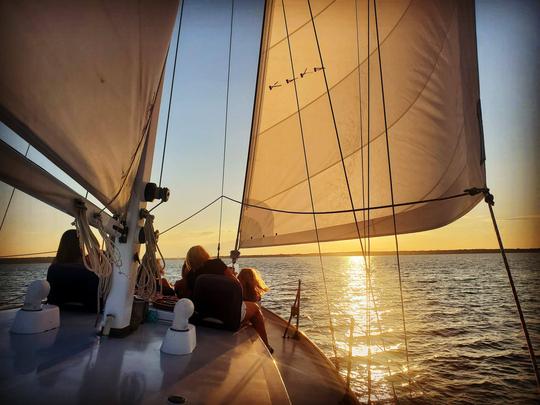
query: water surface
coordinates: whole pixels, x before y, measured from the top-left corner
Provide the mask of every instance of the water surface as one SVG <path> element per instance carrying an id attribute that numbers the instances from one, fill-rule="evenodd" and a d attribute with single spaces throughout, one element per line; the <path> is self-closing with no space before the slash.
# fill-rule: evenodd
<path id="1" fill-rule="evenodd" d="M 363 259 L 359 257 L 323 257 L 325 287 L 319 257 L 242 258 L 239 266 L 252 266 L 259 269 L 271 290 L 263 299 L 263 305 L 287 319 L 299 280 L 303 282 L 300 327 L 339 367 L 344 377 L 347 372 L 351 318 L 355 320 L 351 367 L 352 387 L 364 403 L 370 395 L 373 402 L 393 403 L 394 391 L 400 402 L 468 404 L 485 403 L 540 403 L 540 397 L 536 390 L 535 381 L 512 295 L 501 258 L 496 254 L 405 256 L 401 258 L 402 283 L 409 361 L 406 354 L 399 282 L 394 256 L 373 257 L 371 263 L 371 288 L 366 301 L 366 279 Z M 540 284 L 540 254 L 509 254 L 510 262 L 535 349 L 540 353 L 540 302 L 538 295 Z M 0 264 L 0 302 L 21 302 L 25 287 L 31 281 L 45 276 L 48 264 Z M 167 277 L 173 281 L 180 276 L 181 261 L 171 259 L 168 263 Z M 332 319 L 337 357 L 334 352 L 330 329 L 329 311 Z M 368 385 L 368 367 L 371 381 Z"/>

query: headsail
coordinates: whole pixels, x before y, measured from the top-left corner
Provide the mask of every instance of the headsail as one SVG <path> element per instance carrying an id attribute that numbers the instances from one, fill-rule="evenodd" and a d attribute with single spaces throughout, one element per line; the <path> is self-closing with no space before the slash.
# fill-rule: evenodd
<path id="1" fill-rule="evenodd" d="M 275 0 L 268 6 L 262 53 L 243 203 L 270 208 L 242 207 L 240 226 L 240 247 L 250 247 L 315 242 L 313 216 L 275 212 L 271 210 L 331 212 L 352 210 L 343 167 L 347 170 L 354 208 L 359 209 L 391 205 L 389 171 L 373 2 L 348 0 L 311 0 L 315 29 L 311 21 L 307 0 Z M 482 134 L 477 113 L 479 100 L 474 1 L 377 1 L 377 15 L 395 204 L 418 202 L 408 205 L 396 206 L 397 233 L 417 232 L 443 226 L 462 216 L 476 205 L 481 196 L 465 197 L 433 202 L 419 202 L 456 195 L 471 187 L 484 187 L 485 181 Z M 352 212 L 316 215 L 320 241 L 344 240 L 358 237 Z M 369 229 L 361 211 L 357 213 L 361 233 L 379 236 L 393 234 L 392 208 L 370 209 Z M 322 72 L 327 76 L 330 101 Z M 344 166 L 339 151 L 337 135 L 341 144 Z M 321 60 L 315 37 L 315 30 L 320 44 Z M 295 95 L 295 84 L 298 96 L 299 112 Z M 311 207 L 309 185 L 314 200 Z M 305 158 L 310 175 L 308 184 Z M 368 9 L 369 13 L 369 49 L 368 44 Z M 367 192 L 369 170 L 369 199 Z M 333 104 L 333 118 L 329 102 Z"/>
<path id="2" fill-rule="evenodd" d="M 78 2 L 62 0 L 13 2 L 1 0 L 0 5 L 0 53 L 2 57 L 0 80 L 0 119 L 88 190 L 114 213 L 121 213 L 127 204 L 145 140 L 150 130 L 150 117 L 154 108 L 163 72 L 167 50 L 178 6 L 177 0 L 103 2 L 95 0 Z"/>

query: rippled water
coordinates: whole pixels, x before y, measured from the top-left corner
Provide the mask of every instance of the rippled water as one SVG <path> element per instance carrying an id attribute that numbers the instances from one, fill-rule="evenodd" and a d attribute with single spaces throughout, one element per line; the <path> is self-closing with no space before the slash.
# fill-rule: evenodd
<path id="1" fill-rule="evenodd" d="M 498 254 L 402 256 L 402 274 L 409 361 L 408 373 L 398 277 L 394 257 L 372 257 L 372 285 L 368 310 L 366 306 L 365 273 L 362 257 L 323 257 L 323 263 L 337 349 L 337 361 L 342 374 L 346 375 L 351 318 L 355 321 L 351 366 L 352 384 L 360 399 L 366 403 L 368 396 L 368 362 L 371 373 L 370 395 L 373 402 L 394 403 L 394 390 L 401 403 L 540 403 L 525 342 L 502 261 Z M 335 361 L 329 324 L 328 309 L 320 262 L 317 257 L 242 258 L 239 266 L 253 266 L 259 269 L 271 290 L 263 299 L 263 305 L 287 318 L 295 295 L 298 279 L 302 279 L 301 329 L 318 344 L 327 355 Z M 540 352 L 540 254 L 511 254 L 509 259 L 536 352 Z M 14 300 L 24 292 L 24 286 L 33 279 L 44 277 L 48 265 L 42 264 L 0 265 L 0 301 Z M 175 280 L 180 272 L 181 261 L 169 261 L 167 272 L 169 279 Z"/>

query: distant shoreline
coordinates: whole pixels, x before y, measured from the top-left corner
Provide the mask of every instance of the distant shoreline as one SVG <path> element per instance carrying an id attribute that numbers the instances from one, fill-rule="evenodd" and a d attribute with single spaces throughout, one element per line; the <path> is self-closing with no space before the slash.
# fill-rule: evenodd
<path id="1" fill-rule="evenodd" d="M 400 251 L 400 255 L 434 255 L 457 254 L 497 254 L 501 252 L 497 249 L 461 249 L 457 250 L 430 250 L 408 251 Z M 0 258 L 0 264 L 23 263 L 51 263 L 54 257 L 21 257 L 17 258 Z M 241 258 L 266 258 L 305 257 L 318 256 L 318 253 L 300 253 L 298 254 L 280 254 L 258 255 L 242 255 Z M 506 253 L 540 253 L 540 248 L 518 248 L 516 249 L 506 249 Z M 360 256 L 360 252 L 328 252 L 321 254 L 324 256 Z M 392 256 L 396 253 L 392 251 L 372 251 L 371 256 Z M 177 258 L 166 258 L 166 260 L 179 260 L 184 258 L 175 257 Z"/>

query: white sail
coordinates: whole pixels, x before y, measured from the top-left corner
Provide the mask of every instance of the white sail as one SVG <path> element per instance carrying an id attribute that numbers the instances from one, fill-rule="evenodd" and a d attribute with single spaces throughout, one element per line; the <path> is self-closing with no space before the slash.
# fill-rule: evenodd
<path id="1" fill-rule="evenodd" d="M 267 8 L 258 83 L 243 203 L 280 210 L 303 212 L 343 211 L 392 205 L 377 42 L 377 33 L 373 0 L 369 5 L 369 49 L 368 44 L 368 1 L 352 0 L 310 0 L 316 32 L 311 19 L 307 0 L 276 0 Z M 395 204 L 442 198 L 462 193 L 467 188 L 485 186 L 483 142 L 477 109 L 479 97 L 474 6 L 474 1 L 378 1 L 376 6 L 393 187 Z M 250 247 L 313 242 L 317 240 L 312 215 L 282 213 L 244 205 L 240 225 L 240 247 Z M 478 203 L 481 197 L 466 196 L 447 200 L 395 206 L 397 233 L 417 232 L 443 226 L 462 216 Z M 316 214 L 319 240 L 328 241 L 356 238 L 358 234 L 353 213 Z M 361 235 L 381 236 L 394 233 L 391 208 L 371 209 L 369 224 L 361 211 L 356 213 Z M 343 155 L 353 203 L 350 199 L 342 162 Z M 369 200 L 368 195 L 368 153 L 369 157 Z M 308 184 L 305 158 L 310 175 Z M 329 100 L 324 74 L 330 91 Z M 295 92 L 295 84 L 298 96 L 299 112 Z M 342 150 L 340 154 L 337 133 Z M 313 200 L 311 206 L 309 185 Z"/>
<path id="2" fill-rule="evenodd" d="M 175 19 L 178 5 L 178 0 L 104 2 L 96 0 L 71 1 L 63 0 L 39 1 L 20 1 L 0 0 L 0 53 L 3 59 L 0 74 L 0 119 L 84 187 L 116 214 L 123 213 L 129 198 L 143 147 L 150 130 L 150 117 L 160 105 L 157 95 L 162 78 L 167 50 Z"/>
<path id="3" fill-rule="evenodd" d="M 0 179 L 6 183 L 18 189 L 71 216 L 75 217 L 77 213 L 76 205 L 73 202 L 77 200 L 83 201 L 87 210 L 87 214 L 90 224 L 96 225 L 94 215 L 99 214 L 102 223 L 109 234 L 116 234 L 112 225 L 119 225 L 107 214 L 66 185 L 4 142 L 0 140 L 0 155 L 2 158 L 2 163 L 0 166 Z"/>

